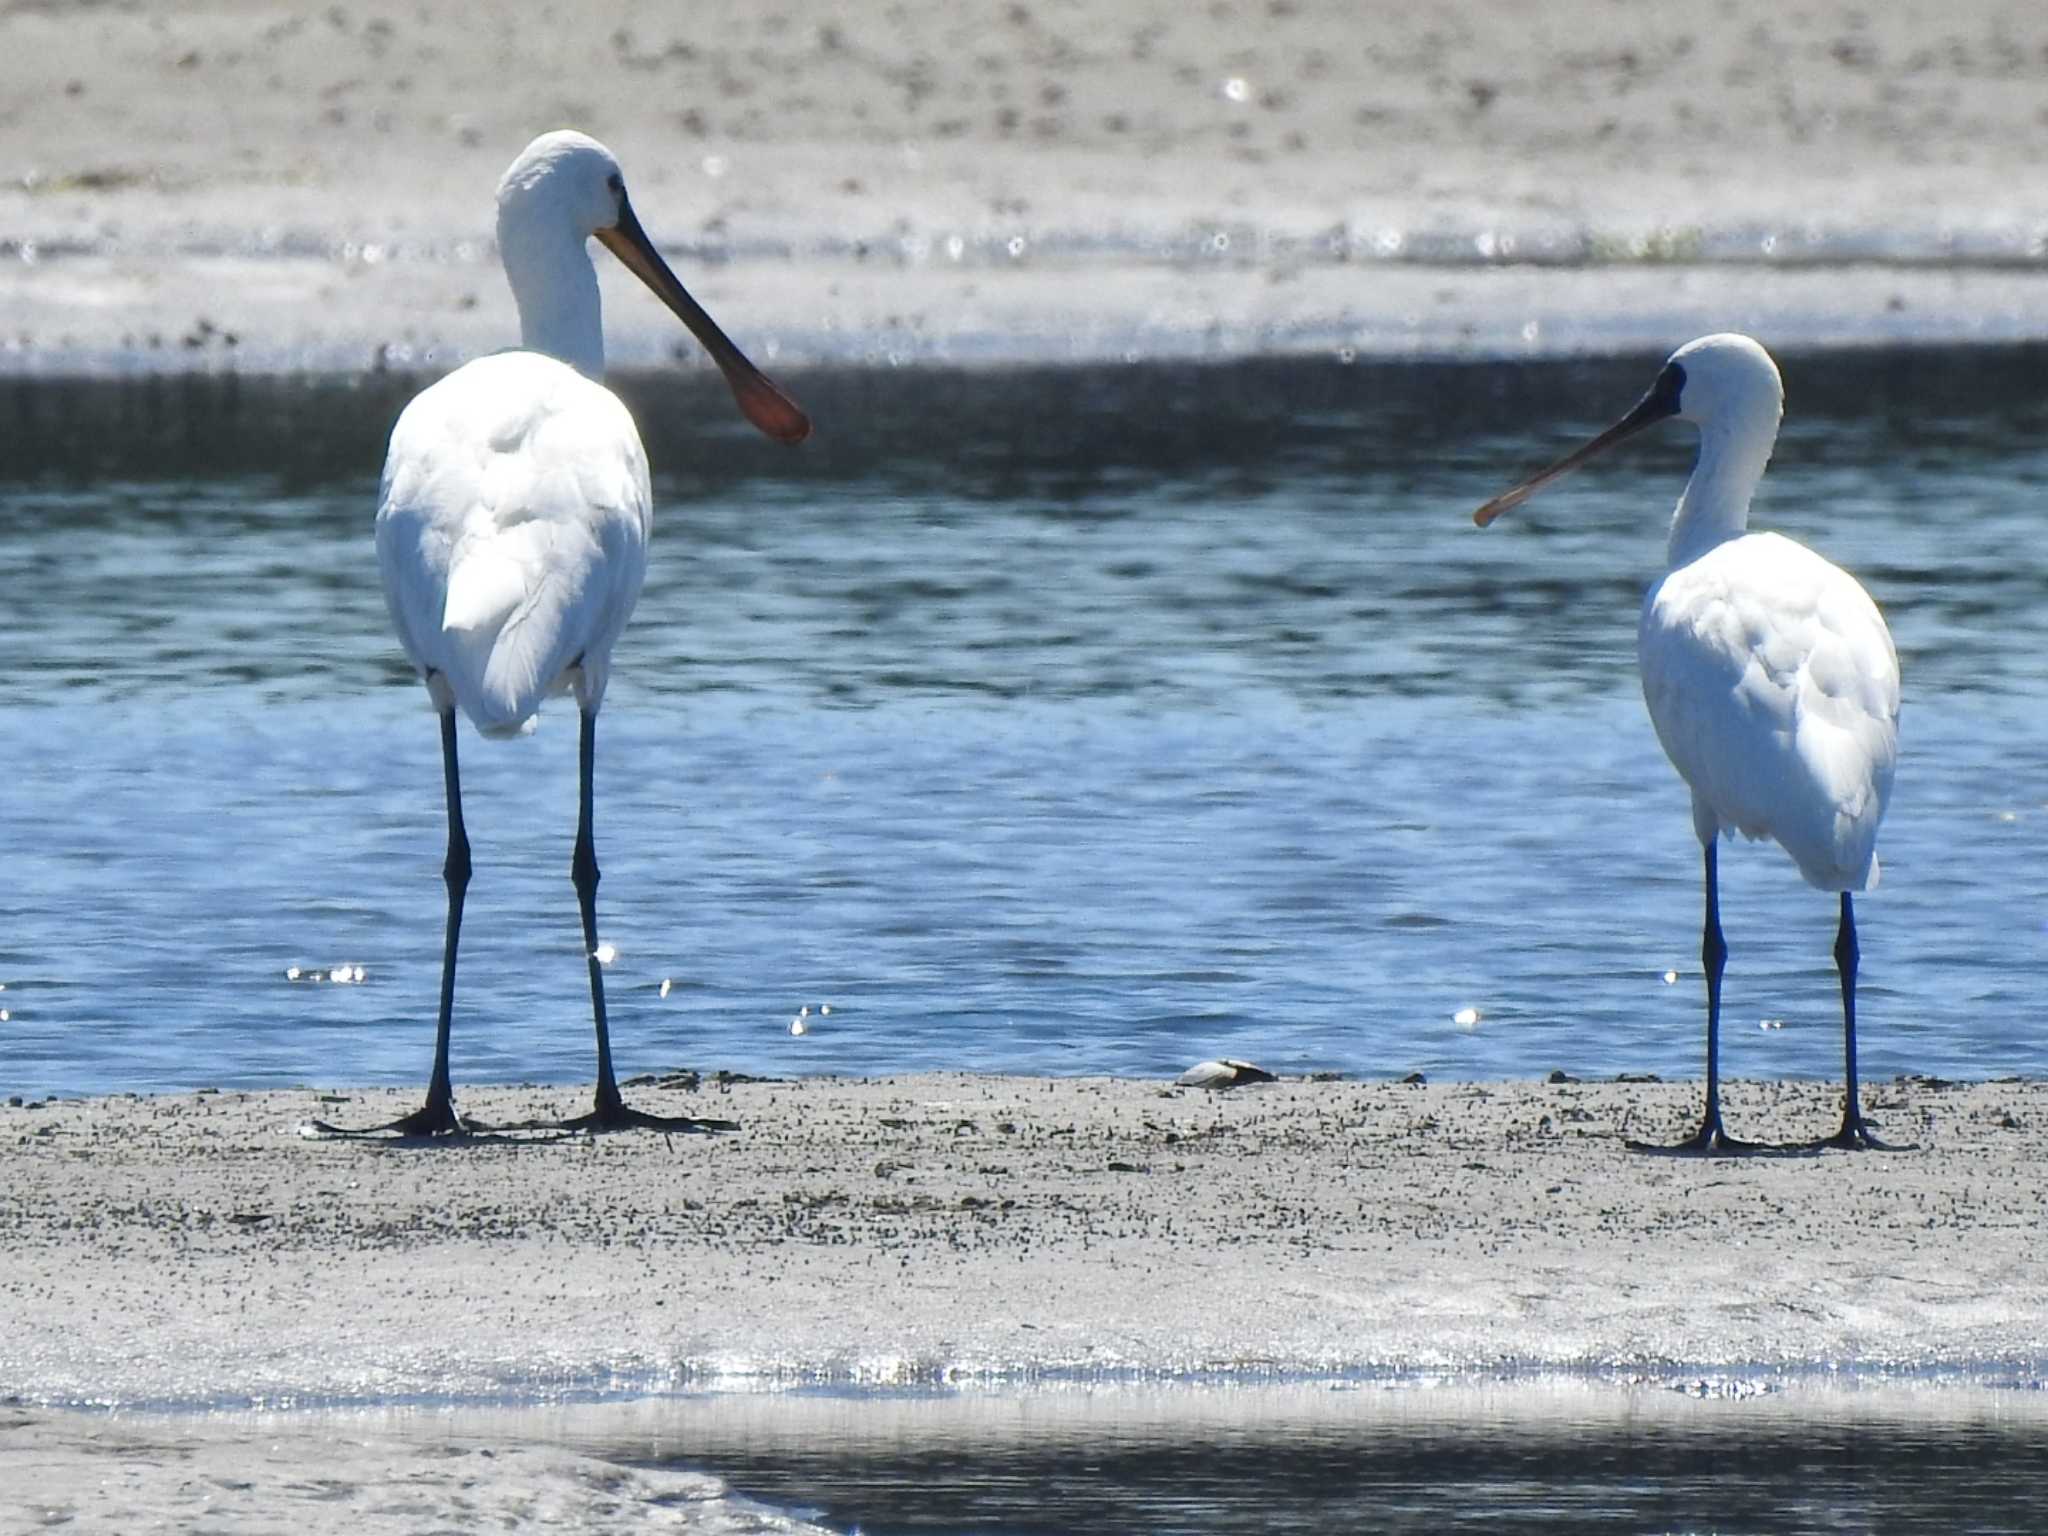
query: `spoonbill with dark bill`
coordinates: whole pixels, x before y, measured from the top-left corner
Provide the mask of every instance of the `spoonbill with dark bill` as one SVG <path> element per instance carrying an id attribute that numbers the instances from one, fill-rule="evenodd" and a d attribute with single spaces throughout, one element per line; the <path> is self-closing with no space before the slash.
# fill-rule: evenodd
<path id="1" fill-rule="evenodd" d="M 1704 851 L 1705 914 L 1702 950 L 1707 996 L 1705 1112 L 1698 1132 L 1682 1144 L 1636 1149 L 1701 1154 L 1883 1146 L 1860 1110 L 1857 1069 L 1856 986 L 1859 952 L 1852 893 L 1875 887 L 1880 871 L 1874 845 L 1892 788 L 1898 737 L 1900 673 L 1893 641 L 1875 603 L 1853 577 L 1797 542 L 1774 533 L 1747 531 L 1749 506 L 1776 441 L 1784 401 L 1780 373 L 1765 349 L 1745 335 L 1717 334 L 1695 340 L 1672 354 L 1646 395 L 1621 420 L 1580 448 L 1477 509 L 1474 520 L 1483 527 L 1589 459 L 1660 421 L 1677 417 L 1699 427 L 1700 453 L 1670 525 L 1667 572 L 1645 596 L 1637 637 L 1641 683 L 1660 743 L 1691 791 L 1694 829 Z M 1726 949 L 1719 918 L 1717 847 L 1720 836 L 1777 840 L 1812 886 L 1840 895 L 1835 951 L 1843 1017 L 1846 1096 L 1839 1130 L 1824 1140 L 1791 1149 L 1737 1140 L 1722 1126 L 1717 1053 Z"/>

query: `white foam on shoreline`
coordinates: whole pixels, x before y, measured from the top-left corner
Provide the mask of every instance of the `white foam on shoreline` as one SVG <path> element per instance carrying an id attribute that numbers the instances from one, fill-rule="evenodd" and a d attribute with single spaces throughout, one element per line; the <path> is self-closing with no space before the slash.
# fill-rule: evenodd
<path id="1" fill-rule="evenodd" d="M 906 265 L 793 260 L 720 267 L 693 283 L 701 298 L 770 370 L 820 366 L 1002 365 L 1292 356 L 1482 360 L 1667 351 L 1675 339 L 1726 328 L 1762 335 L 1778 349 L 2017 342 L 2039 338 L 2048 309 L 2048 266 L 2023 264 L 1453 264 L 1333 261 L 1297 266 L 1044 261 L 1011 269 L 930 270 Z M 514 340 L 496 271 L 452 262 L 390 262 L 369 273 L 320 258 L 208 256 L 173 262 L 94 254 L 0 268 L 0 374 L 110 377 L 176 373 L 347 374 L 382 368 L 439 372 Z M 607 273 L 614 367 L 702 369 L 709 366 L 627 281 Z"/>

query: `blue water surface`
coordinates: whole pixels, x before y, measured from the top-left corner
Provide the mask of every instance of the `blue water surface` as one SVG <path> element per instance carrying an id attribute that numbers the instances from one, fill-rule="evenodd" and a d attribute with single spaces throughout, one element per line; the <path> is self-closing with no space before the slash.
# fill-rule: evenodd
<path id="1" fill-rule="evenodd" d="M 1635 621 L 1692 448 L 1687 427 L 1632 445 L 1481 533 L 1469 509 L 1627 408 L 1656 367 L 1651 358 L 1522 365 L 1237 364 L 1223 367 L 821 375 L 790 380 L 820 424 L 796 453 L 754 440 L 700 378 L 626 379 L 657 473 L 655 558 L 599 724 L 597 831 L 615 1046 L 622 1071 L 1167 1073 L 1226 1052 L 1287 1072 L 1499 1076 L 1700 1072 L 1699 861 L 1683 787 L 1660 754 L 1634 679 Z M 1 384 L 0 624 L 0 1093 L 423 1082 L 441 959 L 443 828 L 438 731 L 387 627 L 369 535 L 384 433 L 415 379 Z M 1889 616 L 1906 671 L 1903 744 L 1878 890 L 1861 899 L 1865 1075 L 2048 1072 L 2034 1001 L 2048 940 L 2043 519 L 2048 519 L 2048 374 L 2031 350 L 1786 357 L 1790 417 L 1753 520 L 1809 542 L 1862 577 Z M 575 713 L 558 700 L 529 739 L 461 742 L 474 857 L 453 1046 L 457 1082 L 589 1079 L 589 1010 L 569 862 L 575 807 Z M 1767 844 L 1722 858 L 1730 1074 L 1831 1077 L 1841 1072 L 1833 903 Z M 361 983 L 287 979 L 346 964 Z"/>

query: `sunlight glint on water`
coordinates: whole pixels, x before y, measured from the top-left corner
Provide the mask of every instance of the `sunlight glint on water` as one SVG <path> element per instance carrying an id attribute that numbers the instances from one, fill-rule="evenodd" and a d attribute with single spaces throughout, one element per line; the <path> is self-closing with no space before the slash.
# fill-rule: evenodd
<path id="1" fill-rule="evenodd" d="M 1469 509 L 1635 397 L 1643 364 L 1424 369 L 1287 366 L 806 381 L 821 436 L 796 456 L 729 431 L 690 381 L 631 388 L 658 472 L 655 559 L 598 731 L 601 922 L 621 1068 L 884 1073 L 922 1067 L 1171 1075 L 1204 1056 L 1243 1056 L 1275 1070 L 1482 1076 L 1700 1070 L 1696 857 L 1683 790 L 1656 747 L 1633 679 L 1634 622 L 1691 449 L 1678 427 L 1477 533 Z M 389 636 L 369 545 L 376 467 L 401 384 L 349 391 L 245 382 L 229 390 L 13 385 L 19 432 L 0 456 L 0 732 L 9 749 L 0 914 L 7 1092 L 414 1081 L 426 1070 L 442 921 L 440 772 L 433 720 Z M 1879 889 L 1863 903 L 1865 1074 L 2048 1071 L 2029 1009 L 2048 925 L 2040 524 L 2048 477 L 2028 358 L 1785 359 L 1791 416 L 1755 520 L 1807 540 L 1861 576 L 1890 616 L 1906 671 L 1903 749 Z M 457 1080 L 588 1078 L 590 1025 L 568 858 L 574 829 L 574 714 L 558 702 L 527 741 L 462 744 L 474 854 L 455 1040 Z M 1834 1076 L 1840 1071 L 1830 903 L 1762 846 L 1723 859 L 1732 1074 Z"/>

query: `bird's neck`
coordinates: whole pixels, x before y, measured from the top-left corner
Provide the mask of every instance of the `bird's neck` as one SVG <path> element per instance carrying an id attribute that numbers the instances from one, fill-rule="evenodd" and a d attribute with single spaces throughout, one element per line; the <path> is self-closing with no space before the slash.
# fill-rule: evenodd
<path id="1" fill-rule="evenodd" d="M 520 316 L 523 348 L 553 356 L 594 380 L 602 380 L 605 363 L 599 288 L 585 238 L 555 226 L 546 228 L 509 226 L 502 219 L 498 230 L 501 256 Z"/>
<path id="2" fill-rule="evenodd" d="M 1727 416 L 1703 425 L 1699 458 L 1675 510 L 1668 545 L 1669 566 L 1676 570 L 1721 543 L 1746 531 L 1750 503 L 1774 448 L 1778 424 L 1776 413 Z"/>

